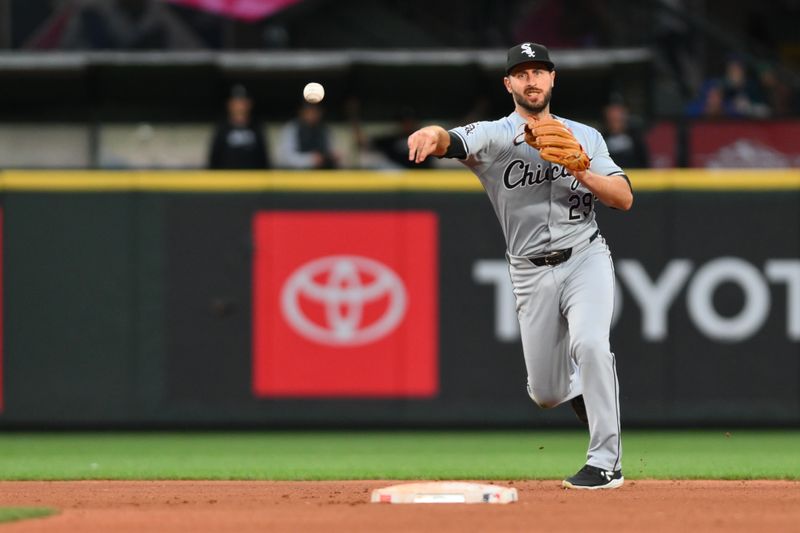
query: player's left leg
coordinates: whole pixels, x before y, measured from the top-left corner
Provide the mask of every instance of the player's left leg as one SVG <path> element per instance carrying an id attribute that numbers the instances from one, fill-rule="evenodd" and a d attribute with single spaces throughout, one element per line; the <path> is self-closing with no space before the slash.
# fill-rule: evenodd
<path id="1" fill-rule="evenodd" d="M 604 239 L 599 238 L 564 264 L 566 268 L 561 296 L 561 308 L 568 321 L 571 353 L 579 369 L 582 391 L 588 417 L 590 440 L 586 464 L 605 473 L 621 471 L 622 444 L 619 405 L 619 386 L 617 377 L 615 357 L 610 349 L 609 336 L 614 300 L 614 277 L 611 256 Z M 618 477 L 621 485 L 621 472 Z"/>
<path id="2" fill-rule="evenodd" d="M 543 408 L 552 408 L 580 392 L 573 392 L 571 376 L 574 364 L 570 360 L 568 326 L 566 320 L 559 311 L 559 301 L 560 285 L 552 267 L 546 266 L 536 267 L 526 258 L 508 256 L 511 281 L 516 301 L 523 351 L 528 377 L 527 382 L 528 394 L 535 403 Z"/>

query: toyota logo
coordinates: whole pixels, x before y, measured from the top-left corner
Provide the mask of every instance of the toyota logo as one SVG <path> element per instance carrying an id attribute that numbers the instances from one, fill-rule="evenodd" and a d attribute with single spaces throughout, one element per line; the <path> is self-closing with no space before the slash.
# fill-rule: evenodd
<path id="1" fill-rule="evenodd" d="M 307 263 L 296 270 L 287 280 L 282 290 L 281 303 L 283 313 L 291 327 L 302 336 L 322 344 L 338 346 L 355 346 L 374 342 L 389 334 L 398 326 L 405 314 L 407 303 L 406 289 L 400 277 L 391 269 L 382 263 L 365 257 L 348 255 L 338 255 L 320 258 Z"/>

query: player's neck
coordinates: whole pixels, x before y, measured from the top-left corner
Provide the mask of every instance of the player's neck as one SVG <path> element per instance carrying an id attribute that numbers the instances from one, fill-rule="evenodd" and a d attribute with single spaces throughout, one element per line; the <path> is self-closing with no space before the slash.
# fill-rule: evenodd
<path id="1" fill-rule="evenodd" d="M 531 113 L 525 109 L 520 106 L 515 106 L 515 110 L 521 117 L 527 121 L 530 118 L 537 120 L 552 118 L 550 113 L 549 105 L 540 112 L 535 114 Z"/>

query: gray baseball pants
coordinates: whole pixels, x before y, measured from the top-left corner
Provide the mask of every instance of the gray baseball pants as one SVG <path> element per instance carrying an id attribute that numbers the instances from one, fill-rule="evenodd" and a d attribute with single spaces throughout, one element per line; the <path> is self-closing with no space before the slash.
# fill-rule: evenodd
<path id="1" fill-rule="evenodd" d="M 614 276 L 611 255 L 603 236 L 574 247 L 571 259 L 554 266 L 535 266 L 527 258 L 508 255 L 511 279 L 514 291 L 528 377 L 528 394 L 542 408 L 552 408 L 583 393 L 588 417 L 590 438 L 586 464 L 606 470 L 620 470 L 622 453 L 619 405 L 619 389 L 614 355 L 610 350 L 609 337 L 614 301 Z"/>

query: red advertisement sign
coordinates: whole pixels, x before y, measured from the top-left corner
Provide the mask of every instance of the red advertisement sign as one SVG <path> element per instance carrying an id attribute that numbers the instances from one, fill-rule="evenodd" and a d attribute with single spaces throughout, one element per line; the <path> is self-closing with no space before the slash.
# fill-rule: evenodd
<path id="1" fill-rule="evenodd" d="M 430 397 L 438 393 L 438 227 L 436 213 L 424 211 L 333 212 L 321 211 L 274 211 L 258 213 L 252 221 L 255 249 L 253 268 L 253 391 L 257 397 Z"/>
<path id="2" fill-rule="evenodd" d="M 690 131 L 690 163 L 691 167 L 716 168 L 785 168 L 800 167 L 800 145 L 797 141 L 800 137 L 800 121 L 777 120 L 773 121 L 746 121 L 700 122 L 693 124 Z"/>
<path id="3" fill-rule="evenodd" d="M 677 129 L 674 123 L 663 121 L 656 124 L 647 132 L 646 141 L 650 157 L 650 166 L 653 168 L 674 168 L 678 165 L 677 156 Z"/>

